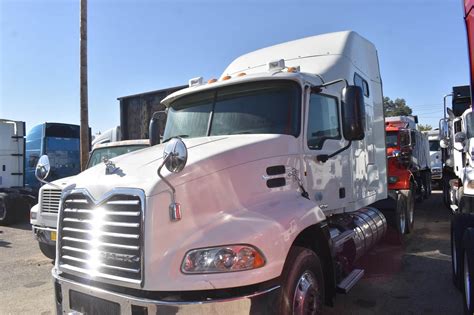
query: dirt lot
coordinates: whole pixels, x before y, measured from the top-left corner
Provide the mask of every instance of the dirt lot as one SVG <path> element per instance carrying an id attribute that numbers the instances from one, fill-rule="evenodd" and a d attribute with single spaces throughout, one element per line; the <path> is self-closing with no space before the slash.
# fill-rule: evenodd
<path id="1" fill-rule="evenodd" d="M 328 314 L 462 314 L 462 295 L 452 286 L 450 264 L 449 225 L 449 212 L 443 207 L 440 192 L 434 192 L 430 199 L 416 205 L 415 224 L 415 232 L 408 238 L 403 246 L 382 244 L 375 248 L 361 263 L 366 271 L 365 277 L 346 295 L 338 295 L 335 307 L 324 310 Z M 28 224 L 21 224 L 10 227 L 0 227 L 0 314 L 54 314 L 53 289 L 50 272 L 53 264 L 41 254 L 34 239 Z"/>

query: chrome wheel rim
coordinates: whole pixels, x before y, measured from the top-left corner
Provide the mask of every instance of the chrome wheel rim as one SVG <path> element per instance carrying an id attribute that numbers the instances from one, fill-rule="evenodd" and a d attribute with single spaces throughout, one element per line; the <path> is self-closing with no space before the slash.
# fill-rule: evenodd
<path id="1" fill-rule="evenodd" d="M 467 253 L 465 253 L 464 256 L 464 288 L 465 294 L 466 304 L 468 311 L 470 308 L 470 302 L 471 304 L 470 297 L 470 274 L 467 256 Z"/>
<path id="2" fill-rule="evenodd" d="M 399 221 L 400 229 L 400 233 L 403 234 L 405 233 L 406 227 L 406 220 L 405 211 L 401 211 L 399 220 L 400 222 Z"/>
<path id="3" fill-rule="evenodd" d="M 412 199 L 411 198 L 408 202 L 408 208 L 409 212 L 408 217 L 409 215 L 409 220 L 410 226 L 414 221 L 414 205 L 412 201 Z"/>
<path id="4" fill-rule="evenodd" d="M 318 290 L 317 283 L 313 274 L 309 271 L 305 271 L 301 276 L 298 281 L 296 285 L 293 301 L 293 315 L 311 314 L 315 314 L 318 308 Z"/>

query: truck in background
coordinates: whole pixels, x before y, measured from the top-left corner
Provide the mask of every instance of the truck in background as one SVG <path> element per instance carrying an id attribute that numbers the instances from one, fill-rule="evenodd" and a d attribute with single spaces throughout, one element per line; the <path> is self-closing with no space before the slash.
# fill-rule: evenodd
<path id="1" fill-rule="evenodd" d="M 18 220 L 28 216 L 28 211 L 32 205 L 36 203 L 36 197 L 32 190 L 25 187 L 25 122 L 5 119 L 0 119 L 0 225 L 6 225 L 14 223 Z"/>
<path id="2" fill-rule="evenodd" d="M 68 184 L 72 182 L 74 177 L 66 177 L 52 182 L 41 187 L 39 193 L 38 203 L 31 208 L 30 222 L 32 226 L 32 230 L 36 240 L 38 241 L 41 252 L 47 257 L 51 259 L 55 258 L 57 231 L 57 221 L 58 213 L 62 191 Z M 149 140 L 139 139 L 141 140 L 131 140 L 111 142 L 96 144 L 90 154 L 86 169 L 88 169 L 100 163 L 109 161 L 118 156 L 148 147 L 149 147 Z"/>
<path id="3" fill-rule="evenodd" d="M 464 0 L 464 16 L 467 32 L 471 84 L 465 88 L 466 92 L 462 91 L 458 94 L 453 88 L 453 109 L 445 112 L 449 117 L 442 120 L 439 125 L 444 128 L 441 134 L 443 138 L 440 142 L 441 147 L 447 152 L 446 165 L 449 161 L 448 169 L 450 177 L 447 187 L 458 194 L 451 194 L 452 198 L 446 198 L 451 204 L 455 203 L 458 207 L 453 207 L 454 212 L 451 222 L 451 256 L 453 281 L 456 287 L 463 292 L 464 308 L 466 314 L 474 314 L 474 118 L 472 110 L 472 97 L 474 97 L 474 0 Z"/>
<path id="4" fill-rule="evenodd" d="M 149 139 L 149 123 L 152 118 L 153 113 L 165 110 L 165 106 L 161 102 L 163 99 L 172 93 L 187 87 L 186 85 L 184 86 L 176 86 L 163 89 L 124 96 L 118 98 L 120 106 L 120 132 L 121 136 L 120 140 Z M 162 130 L 160 130 L 160 134 L 162 135 Z"/>
<path id="5" fill-rule="evenodd" d="M 446 118 L 440 120 L 440 145 L 442 149 L 443 173 L 443 195 L 444 201 L 448 208 L 454 212 L 459 211 L 460 204 L 461 200 L 464 200 L 463 196 L 466 188 L 463 182 L 465 175 L 465 166 L 469 165 L 469 161 L 466 157 L 470 156 L 468 145 L 466 141 L 467 134 L 471 135 L 471 125 L 470 118 L 472 114 L 470 92 L 469 86 L 455 86 L 452 90 L 452 109 L 446 107 Z"/>
<path id="6" fill-rule="evenodd" d="M 417 129 L 417 125 L 418 121 L 416 116 L 395 116 L 395 117 L 385 117 L 385 128 L 387 152 L 388 178 L 388 193 L 390 199 L 396 201 L 395 210 L 395 225 L 401 235 L 408 233 L 414 229 L 414 220 L 415 200 L 421 201 L 429 196 L 431 192 L 431 182 L 430 159 L 428 139 L 424 134 Z"/>
<path id="7" fill-rule="evenodd" d="M 339 32 L 306 38 L 266 48 L 241 56 L 229 65 L 219 80 L 191 79 L 188 87 L 166 97 L 161 103 L 169 109 L 162 142 L 155 136 L 149 141 L 154 147 L 115 158 L 111 166 L 100 164 L 77 175 L 62 194 L 58 225 L 57 259 L 53 271 L 57 312 L 151 314 L 184 311 L 196 314 L 211 309 L 216 312 L 232 309 L 241 312 L 287 314 L 320 314 L 324 303 L 333 304 L 336 291 L 348 292 L 365 272 L 355 267 L 355 262 L 383 237 L 387 227 L 385 216 L 371 204 L 387 197 L 387 165 L 384 131 L 382 88 L 377 52 L 373 44 L 354 32 Z"/>
<path id="8" fill-rule="evenodd" d="M 36 196 L 42 184 L 38 180 L 35 176 L 35 167 L 40 156 L 44 155 L 48 155 L 51 165 L 51 172 L 49 176 L 50 180 L 54 180 L 75 175 L 80 172 L 80 156 L 79 152 L 80 148 L 79 142 L 80 130 L 80 126 L 70 124 L 46 122 L 35 126 L 29 131 L 26 137 L 25 171 L 26 175 L 25 180 L 25 185 L 33 190 Z"/>
<path id="9" fill-rule="evenodd" d="M 431 177 L 431 183 L 436 185 L 437 187 L 442 188 L 443 173 L 442 150 L 440 146 L 440 134 L 439 129 L 436 129 L 425 132 L 428 138 L 429 144 L 430 159 Z"/>

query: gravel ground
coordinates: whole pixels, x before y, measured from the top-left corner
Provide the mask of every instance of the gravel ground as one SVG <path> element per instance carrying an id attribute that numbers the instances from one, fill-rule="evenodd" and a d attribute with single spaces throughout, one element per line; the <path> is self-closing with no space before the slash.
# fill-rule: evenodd
<path id="1" fill-rule="evenodd" d="M 364 257 L 360 264 L 366 271 L 364 278 L 346 295 L 337 295 L 335 308 L 325 308 L 325 314 L 462 314 L 462 295 L 452 285 L 451 277 L 449 231 L 449 213 L 442 204 L 441 193 L 435 191 L 433 195 L 422 203 L 416 205 L 415 222 L 415 231 L 407 238 L 402 246 L 398 245 L 381 244 Z M 0 314 L 54 314 L 53 289 L 51 274 L 52 262 L 42 255 L 32 234 L 29 224 L 24 223 L 9 227 L 0 227 Z"/>

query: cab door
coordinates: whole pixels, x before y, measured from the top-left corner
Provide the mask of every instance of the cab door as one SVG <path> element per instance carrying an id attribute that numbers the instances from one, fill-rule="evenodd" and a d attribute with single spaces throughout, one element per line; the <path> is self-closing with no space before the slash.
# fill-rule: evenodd
<path id="1" fill-rule="evenodd" d="M 351 184 L 352 180 L 350 170 L 349 155 L 350 149 L 344 151 L 327 160 L 326 162 L 319 161 L 320 157 L 326 155 L 330 155 L 343 147 L 346 143 L 343 139 L 341 125 L 340 104 L 338 98 L 327 94 L 315 93 L 308 91 L 306 96 L 307 102 L 306 121 L 304 129 L 304 135 L 303 146 L 306 184 L 310 199 L 315 201 L 326 214 L 330 213 L 335 210 L 343 208 L 352 195 Z"/>

